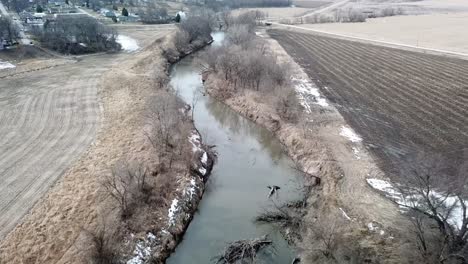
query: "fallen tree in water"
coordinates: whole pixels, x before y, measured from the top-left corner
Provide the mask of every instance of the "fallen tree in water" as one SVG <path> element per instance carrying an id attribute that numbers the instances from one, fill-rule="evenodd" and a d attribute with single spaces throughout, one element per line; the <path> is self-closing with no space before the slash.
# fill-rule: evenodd
<path id="1" fill-rule="evenodd" d="M 223 253 L 219 256 L 215 257 L 216 263 L 231 264 L 235 263 L 240 262 L 254 263 L 256 256 L 260 251 L 266 247 L 271 245 L 272 241 L 268 239 L 266 235 L 259 238 L 248 240 L 239 240 L 228 244 Z"/>

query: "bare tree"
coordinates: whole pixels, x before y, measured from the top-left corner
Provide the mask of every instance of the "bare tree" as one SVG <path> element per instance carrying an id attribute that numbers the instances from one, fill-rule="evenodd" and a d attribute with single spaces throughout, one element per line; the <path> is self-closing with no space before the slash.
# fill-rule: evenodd
<path id="1" fill-rule="evenodd" d="M 419 153 L 407 161 L 403 167 L 401 174 L 403 176 L 398 188 L 401 194 L 401 198 L 396 200 L 399 205 L 408 209 L 413 216 L 412 220 L 415 227 L 418 245 L 423 255 L 427 256 L 430 248 L 428 243 L 434 239 L 429 240 L 427 234 L 430 234 L 430 224 L 435 224 L 439 233 L 439 241 L 441 241 L 441 245 L 437 247 L 441 251 L 437 254 L 439 263 L 450 263 L 455 260 L 465 263 L 468 261 L 468 248 L 467 244 L 468 240 L 468 222 L 467 205 L 468 191 L 467 187 L 468 179 L 468 168 L 466 159 L 457 169 L 449 165 L 448 160 L 440 155 L 429 155 L 426 153 Z"/>
<path id="2" fill-rule="evenodd" d="M 148 6 L 144 9 L 140 9 L 139 11 L 139 15 L 142 22 L 148 24 L 164 24 L 169 23 L 171 19 L 168 15 L 167 9 L 162 7 L 159 7 L 155 4 L 157 3 L 149 2 Z"/>
<path id="3" fill-rule="evenodd" d="M 189 17 L 178 24 L 178 26 L 181 31 L 185 31 L 188 35 L 189 43 L 197 39 L 203 39 L 201 40 L 211 39 L 211 34 L 212 30 L 209 18 L 198 16 L 189 16 Z"/>
<path id="4" fill-rule="evenodd" d="M 111 174 L 105 177 L 102 184 L 107 194 L 109 195 L 117 202 L 123 218 L 129 217 L 132 213 L 132 207 L 140 202 L 147 202 L 149 196 L 150 190 L 146 182 L 148 170 L 140 164 L 130 164 L 127 162 L 120 162 L 115 164 L 111 170 Z"/>
<path id="5" fill-rule="evenodd" d="M 316 250 L 326 258 L 336 260 L 335 254 L 340 245 L 344 240 L 343 236 L 344 230 L 344 225 L 343 218 L 336 213 L 324 213 L 312 223 L 312 227 L 309 229 L 314 233 L 314 238 L 318 243 Z"/>
<path id="6" fill-rule="evenodd" d="M 255 35 L 252 31 L 250 31 L 248 26 L 244 24 L 235 24 L 227 30 L 227 35 L 229 42 L 235 45 L 240 45 L 238 46 L 246 45 L 252 41 Z"/>
<path id="7" fill-rule="evenodd" d="M 100 264 L 113 264 L 118 262 L 118 258 L 117 235 L 111 228 L 107 228 L 105 224 L 101 224 L 96 230 L 84 230 L 90 239 L 93 247 L 92 249 L 93 251 L 91 256 L 93 263 Z"/>

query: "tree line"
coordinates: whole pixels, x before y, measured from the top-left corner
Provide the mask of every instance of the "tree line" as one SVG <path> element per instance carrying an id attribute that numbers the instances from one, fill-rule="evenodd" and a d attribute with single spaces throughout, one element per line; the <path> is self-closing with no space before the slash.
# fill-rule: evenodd
<path id="1" fill-rule="evenodd" d="M 49 48 L 65 54 L 78 54 L 107 51 L 117 51 L 121 49 L 120 45 L 116 40 L 118 35 L 117 35 L 116 31 L 107 26 L 100 23 L 93 18 L 86 16 L 58 16 L 55 21 L 47 21 L 44 25 L 42 29 L 38 28 L 34 29 L 34 34 L 43 45 Z"/>
<path id="2" fill-rule="evenodd" d="M 16 41 L 19 37 L 19 29 L 9 17 L 0 17 L 0 47 L 1 47 L 3 43 L 10 44 Z"/>

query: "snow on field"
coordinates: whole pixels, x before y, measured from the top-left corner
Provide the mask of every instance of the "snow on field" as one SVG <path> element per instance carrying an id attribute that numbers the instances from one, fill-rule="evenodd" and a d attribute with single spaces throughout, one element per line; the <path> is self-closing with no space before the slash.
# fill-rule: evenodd
<path id="1" fill-rule="evenodd" d="M 358 135 L 352 129 L 348 127 L 342 126 L 341 130 L 340 135 L 347 138 L 352 142 L 358 142 L 362 141 L 362 138 Z"/>
<path id="2" fill-rule="evenodd" d="M 8 62 L 0 61 L 0 70 L 4 69 L 15 68 L 16 66 Z"/>
<path id="3" fill-rule="evenodd" d="M 132 52 L 137 50 L 140 48 L 135 39 L 129 37 L 124 35 L 118 35 L 116 41 L 122 46 L 122 50 L 126 51 L 127 52 Z"/>
<path id="4" fill-rule="evenodd" d="M 306 79 L 302 79 L 293 77 L 291 79 L 296 90 L 299 96 L 299 99 L 306 110 L 309 114 L 311 112 L 311 108 L 309 104 L 309 101 L 311 101 L 315 104 L 317 104 L 323 107 L 328 107 L 329 105 L 325 98 L 321 95 L 318 88 L 311 82 Z"/>
<path id="5" fill-rule="evenodd" d="M 418 202 L 423 198 L 416 194 L 405 196 L 391 183 L 387 181 L 379 179 L 372 178 L 368 178 L 367 181 L 370 186 L 375 189 L 384 192 L 386 197 L 394 201 L 399 205 L 401 209 L 406 210 L 410 207 L 418 207 Z M 448 215 L 448 222 L 452 225 L 460 229 L 462 224 L 463 218 L 463 211 L 461 206 L 457 197 L 451 196 L 446 197 L 446 196 L 436 191 L 432 190 L 429 194 L 434 203 L 442 202 L 449 208 L 453 207 L 453 209 Z"/>

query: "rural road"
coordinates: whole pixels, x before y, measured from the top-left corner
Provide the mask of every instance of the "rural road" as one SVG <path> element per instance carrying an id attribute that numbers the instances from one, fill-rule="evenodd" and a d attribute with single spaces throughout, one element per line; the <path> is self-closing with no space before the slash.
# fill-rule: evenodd
<path id="1" fill-rule="evenodd" d="M 102 73 L 108 69 L 114 61 L 114 55 L 98 55 L 87 57 L 80 61 L 44 70 L 28 73 L 27 78 L 22 74 L 1 80 L 0 87 L 0 213 L 0 240 L 4 237 L 20 220 L 39 199 L 46 193 L 48 189 L 83 152 L 92 143 L 99 125 L 98 82 Z"/>

